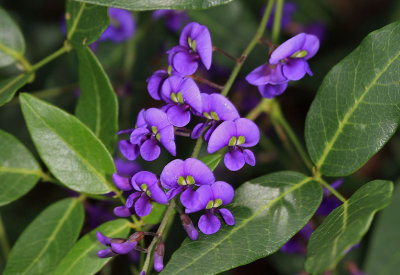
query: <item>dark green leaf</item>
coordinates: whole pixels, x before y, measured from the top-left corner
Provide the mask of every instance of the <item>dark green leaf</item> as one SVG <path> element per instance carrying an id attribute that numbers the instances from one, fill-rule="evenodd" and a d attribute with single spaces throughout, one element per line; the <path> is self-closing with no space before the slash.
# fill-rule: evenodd
<path id="1" fill-rule="evenodd" d="M 74 1 L 70 0 L 67 0 L 66 5 L 66 16 L 65 14 L 67 29 L 67 38 L 73 46 L 79 47 L 90 44 L 98 39 L 107 27 L 109 23 L 108 12 L 108 8 Z"/>
<path id="2" fill-rule="evenodd" d="M 317 182 L 297 172 L 284 171 L 264 176 L 245 183 L 237 190 L 234 201 L 230 207 L 237 223 L 233 226 L 223 225 L 218 233 L 211 235 L 201 235 L 197 241 L 185 240 L 181 246 L 173 255 L 162 274 L 215 274 L 259 259 L 275 252 L 306 224 L 319 206 L 322 196 L 322 189 Z"/>
<path id="3" fill-rule="evenodd" d="M 28 73 L 30 74 L 22 74 L 12 77 L 6 79 L 0 80 L 0 106 L 1 106 L 10 101 L 18 90 L 20 88 L 26 84 L 32 75 L 32 74 Z"/>
<path id="4" fill-rule="evenodd" d="M 75 117 L 52 105 L 38 99 L 28 94 L 23 93 L 20 97 L 22 111 L 31 136 L 40 156 L 54 176 L 73 190 L 95 194 L 109 193 L 111 184 L 108 179 L 115 170 L 114 164 L 111 156 L 104 146 L 92 132 L 80 121 Z"/>
<path id="5" fill-rule="evenodd" d="M 101 258 L 97 257 L 97 251 L 107 248 L 100 243 L 99 243 L 96 237 L 96 230 L 109 237 L 115 237 L 126 238 L 130 230 L 130 225 L 128 221 L 123 219 L 117 219 L 117 220 L 106 222 L 94 230 L 82 237 L 69 251 L 59 264 L 54 273 L 56 275 L 64 275 L 69 274 L 73 275 L 80 274 L 84 275 L 97 273 L 103 266 L 111 260 L 111 258 Z"/>
<path id="6" fill-rule="evenodd" d="M 222 158 L 222 155 L 220 154 L 211 154 L 213 155 L 208 155 L 204 157 L 200 158 L 200 160 L 204 163 L 213 171 L 218 165 Z"/>
<path id="7" fill-rule="evenodd" d="M 51 205 L 47 208 L 26 228 L 17 241 L 12 249 L 5 269 L 3 274 L 18 274 L 22 275 L 27 274 L 31 275 L 36 274 L 40 275 L 45 274 L 50 274 L 56 267 L 59 262 L 72 246 L 77 239 L 83 223 L 84 217 L 84 210 L 81 202 L 77 199 L 65 199 Z"/>
<path id="8" fill-rule="evenodd" d="M 86 47 L 78 49 L 79 71 L 80 91 L 81 91 L 76 110 L 76 116 L 90 128 L 103 143 L 112 154 L 115 145 L 116 137 L 116 133 L 118 129 L 118 104 L 116 95 L 112 87 L 109 79 L 95 55 Z"/>
<path id="9" fill-rule="evenodd" d="M 156 224 L 160 223 L 166 210 L 166 205 L 161 204 L 154 202 L 152 204 L 152 210 L 150 214 L 144 217 L 143 216 L 143 221 L 148 224 Z"/>
<path id="10" fill-rule="evenodd" d="M 34 157 L 32 155 L 20 141 L 10 134 L 1 130 L 0 131 L 0 206 L 7 204 L 17 199 L 27 193 L 31 189 L 32 189 L 39 179 L 41 174 L 41 169 Z"/>
<path id="11" fill-rule="evenodd" d="M 168 9 L 204 9 L 209 8 L 213 6 L 224 4 L 231 2 L 233 0 L 171 0 L 167 1 L 163 0 L 151 0 L 147 1 L 139 0 L 112 0 L 114 1 L 106 0 L 74 0 L 76 1 L 98 5 L 103 6 L 113 7 L 130 10 L 145 10 Z"/>
<path id="12" fill-rule="evenodd" d="M 393 196 L 391 204 L 382 212 L 378 218 L 378 221 L 374 229 L 368 251 L 367 257 L 365 261 L 366 266 L 364 270 L 367 274 L 382 275 L 387 275 L 396 274 L 400 269 L 400 233 L 399 229 L 400 225 L 400 187 L 397 183 Z"/>
<path id="13" fill-rule="evenodd" d="M 400 21 L 372 33 L 366 37 L 358 48 L 333 68 L 325 78 L 307 116 L 305 134 L 308 150 L 312 159 L 323 175 L 332 176 L 341 176 L 350 174 L 358 169 L 376 153 L 389 139 L 397 129 L 400 119 L 400 82 L 398 73 L 400 69 L 400 49 L 398 45 L 400 41 Z"/>
<path id="14" fill-rule="evenodd" d="M 305 265 L 307 272 L 313 274 L 321 274 L 326 270 L 333 269 L 349 248 L 358 243 L 368 230 L 373 218 L 374 214 L 385 207 L 389 204 L 393 188 L 392 182 L 379 180 L 375 180 L 364 185 L 358 190 L 342 205 L 334 210 L 313 233 L 310 239 L 307 250 L 307 257 Z"/>
<path id="15" fill-rule="evenodd" d="M 25 49 L 25 43 L 24 38 L 21 32 L 18 27 L 13 20 L 7 13 L 5 10 L 0 7 L 0 67 L 3 67 L 12 64 L 22 56 L 24 55 Z"/>

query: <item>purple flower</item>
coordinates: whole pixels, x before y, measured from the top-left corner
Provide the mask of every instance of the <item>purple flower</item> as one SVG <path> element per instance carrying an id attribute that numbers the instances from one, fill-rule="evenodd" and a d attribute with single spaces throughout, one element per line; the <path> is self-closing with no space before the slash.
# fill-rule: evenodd
<path id="1" fill-rule="evenodd" d="M 197 69 L 200 62 L 204 65 L 207 70 L 210 69 L 212 61 L 212 45 L 210 33 L 207 27 L 196 22 L 192 22 L 185 26 L 181 33 L 179 41 L 179 46 L 175 46 L 167 52 L 169 55 L 169 64 L 171 65 L 172 69 L 183 75 L 192 75 Z"/>
<path id="2" fill-rule="evenodd" d="M 197 115 L 206 118 L 207 120 L 206 122 L 202 122 L 196 125 L 193 130 L 191 136 L 194 140 L 200 137 L 203 131 L 206 127 L 210 127 L 204 136 L 204 140 L 208 141 L 213 131 L 224 121 L 228 121 L 238 119 L 240 116 L 234 105 L 224 96 L 216 93 L 210 94 L 201 93 L 202 105 L 202 113 L 194 113 Z"/>
<path id="3" fill-rule="evenodd" d="M 245 118 L 240 118 L 233 121 L 226 121 L 217 127 L 211 135 L 209 141 L 207 151 L 211 154 L 225 147 L 229 147 L 229 152 L 226 153 L 224 159 L 225 166 L 232 171 L 240 170 L 246 162 L 253 167 L 255 164 L 255 157 L 252 151 L 248 149 L 243 149 L 243 148 L 255 146 L 258 143 L 260 136 L 259 130 L 256 124 L 250 120 Z"/>
<path id="4" fill-rule="evenodd" d="M 318 38 L 314 35 L 304 33 L 300 33 L 286 41 L 273 51 L 269 60 L 269 63 L 278 65 L 279 63 L 282 67 L 282 74 L 289 80 L 298 80 L 305 76 L 306 72 L 307 73 L 312 76 L 312 72 L 309 66 L 307 61 L 314 56 L 317 52 L 319 48 L 319 42 Z"/>
<path id="5" fill-rule="evenodd" d="M 198 232 L 189 216 L 187 214 L 183 213 L 181 213 L 180 216 L 181 221 L 184 229 L 191 240 L 197 240 L 198 238 Z"/>
<path id="6" fill-rule="evenodd" d="M 189 20 L 186 11 L 174 10 L 155 10 L 152 15 L 153 19 L 159 19 L 163 17 L 165 17 L 166 24 L 167 28 L 174 32 L 178 32 L 183 24 Z"/>
<path id="7" fill-rule="evenodd" d="M 204 163 L 197 159 L 189 158 L 185 160 L 177 159 L 172 161 L 165 166 L 160 176 L 161 184 L 165 189 L 169 190 L 167 193 L 167 199 L 169 200 L 178 194 L 182 192 L 180 199 L 184 207 L 191 209 L 197 207 L 199 193 L 194 190 L 194 186 L 210 185 L 215 182 L 215 178 L 212 172 Z"/>
<path id="8" fill-rule="evenodd" d="M 97 231 L 96 236 L 99 242 L 104 245 L 109 247 L 109 248 L 98 251 L 97 255 L 101 258 L 113 257 L 119 254 L 127 254 L 131 252 L 136 246 L 139 241 L 143 238 L 144 234 L 143 232 L 136 232 L 130 236 L 127 240 L 119 238 L 111 238 L 104 235 L 101 232 Z"/>
<path id="9" fill-rule="evenodd" d="M 121 175 L 130 177 L 137 172 L 141 170 L 141 168 L 139 164 L 134 162 L 123 160 L 125 159 L 119 158 L 114 158 L 114 162 L 116 169 L 117 173 Z"/>
<path id="10" fill-rule="evenodd" d="M 145 111 L 142 110 L 139 114 L 135 129 L 130 129 L 118 132 L 118 134 L 130 133 L 130 137 L 129 141 L 120 141 L 119 148 L 122 154 L 129 160 L 133 160 L 140 154 L 145 161 L 152 161 L 158 158 L 160 154 L 159 142 L 174 156 L 176 155 L 176 150 L 174 128 L 170 123 L 167 117 L 167 114 L 156 108 L 151 108 Z"/>
<path id="11" fill-rule="evenodd" d="M 127 199 L 125 206 L 117 207 L 113 212 L 118 216 L 124 217 L 129 216 L 133 213 L 133 208 L 138 216 L 144 216 L 149 215 L 152 209 L 151 200 L 153 200 L 161 204 L 165 204 L 168 203 L 167 197 L 163 191 L 158 184 L 158 180 L 156 176 L 152 173 L 147 171 L 142 171 L 135 174 L 132 178 L 129 184 L 129 179 L 121 177 L 117 174 L 113 174 L 113 181 L 117 187 L 124 191 L 133 191 Z"/>
<path id="12" fill-rule="evenodd" d="M 292 21 L 293 14 L 297 11 L 298 7 L 297 7 L 296 3 L 292 2 L 285 2 L 283 6 L 281 24 L 281 28 L 285 30 Z M 275 16 L 276 8 L 276 4 L 275 4 L 272 11 L 271 15 L 268 21 L 267 26 L 268 29 L 272 29 Z"/>
<path id="13" fill-rule="evenodd" d="M 158 241 L 154 254 L 154 269 L 156 272 L 160 272 L 162 271 L 164 267 L 163 260 L 165 253 L 165 246 L 163 241 L 161 240 Z"/>
<path id="14" fill-rule="evenodd" d="M 151 97 L 156 100 L 161 100 L 161 88 L 165 80 L 170 76 L 167 71 L 163 70 L 158 70 L 155 72 L 146 80 L 148 84 L 147 89 Z"/>
<path id="15" fill-rule="evenodd" d="M 192 109 L 196 112 L 201 112 L 202 104 L 201 98 L 200 91 L 198 87 L 194 81 L 190 78 L 184 78 L 177 76 L 173 75 L 166 79 L 163 84 L 161 90 L 161 95 L 163 99 L 167 104 L 164 108 L 166 112 L 169 122 L 173 125 L 179 127 L 185 126 L 190 122 L 191 116 L 190 110 Z"/>
<path id="16" fill-rule="evenodd" d="M 129 39 L 134 35 L 136 28 L 135 20 L 131 12 L 126 10 L 114 8 L 109 7 L 108 13 L 110 18 L 110 23 L 106 30 L 102 34 L 98 40 L 99 42 L 108 40 L 112 41 L 116 43 L 120 43 Z"/>
<path id="17" fill-rule="evenodd" d="M 313 231 L 313 228 L 310 222 L 309 222 L 292 238 L 284 245 L 281 247 L 281 251 L 288 254 L 306 254 L 306 245 Z"/>
<path id="18" fill-rule="evenodd" d="M 221 224 L 218 218 L 213 214 L 218 214 L 222 217 L 226 224 L 231 226 L 235 224 L 235 221 L 232 213 L 228 209 L 224 208 L 218 208 L 222 205 L 226 205 L 230 203 L 233 199 L 234 195 L 234 191 L 231 185 L 222 181 L 218 181 L 211 185 L 203 185 L 199 187 L 197 191 L 199 195 L 197 207 L 193 208 L 187 208 L 185 212 L 188 213 L 196 212 L 202 209 L 205 209 L 206 213 L 201 216 L 198 224 L 200 231 L 207 235 L 216 233 L 220 228 Z"/>
<path id="19" fill-rule="evenodd" d="M 288 79 L 283 75 L 282 68 L 283 64 L 278 64 L 274 65 L 266 63 L 258 67 L 251 72 L 246 76 L 246 81 L 253 85 L 257 86 L 262 96 L 266 98 L 272 98 L 283 93 L 286 89 L 288 85 Z"/>

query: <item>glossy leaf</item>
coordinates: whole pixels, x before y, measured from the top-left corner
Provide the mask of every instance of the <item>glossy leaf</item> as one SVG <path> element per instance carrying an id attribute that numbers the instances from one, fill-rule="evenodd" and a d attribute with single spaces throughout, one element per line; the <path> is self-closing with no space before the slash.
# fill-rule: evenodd
<path id="1" fill-rule="evenodd" d="M 22 74 L 5 79 L 0 80 L 0 106 L 1 106 L 10 101 L 18 90 L 19 89 L 27 83 L 30 78 L 31 78 L 32 74 L 28 73 L 30 74 Z"/>
<path id="2" fill-rule="evenodd" d="M 101 258 L 97 257 L 97 251 L 107 248 L 99 242 L 96 237 L 96 230 L 109 237 L 115 237 L 126 238 L 130 230 L 130 226 L 128 221 L 123 219 L 118 219 L 116 220 L 110 221 L 103 224 L 81 238 L 69 251 L 59 264 L 54 272 L 54 275 L 65 275 L 69 274 L 73 275 L 80 274 L 95 274 L 106 264 L 113 258 Z"/>
<path id="3" fill-rule="evenodd" d="M 109 23 L 108 12 L 108 8 L 70 0 L 67 0 L 66 5 L 66 15 L 65 15 L 67 30 L 67 38 L 71 43 L 74 47 L 79 47 L 91 44 L 98 39 L 107 27 Z"/>
<path id="4" fill-rule="evenodd" d="M 358 48 L 333 68 L 325 78 L 312 104 L 307 116 L 305 134 L 308 150 L 312 159 L 323 175 L 332 176 L 342 176 L 350 174 L 358 169 L 374 155 L 387 142 L 397 129 L 400 119 L 400 83 L 398 73 L 400 69 L 400 49 L 398 45 L 400 41 L 400 21 L 372 33 L 367 36 Z"/>
<path id="5" fill-rule="evenodd" d="M 80 2 L 89 3 L 102 6 L 114 7 L 129 10 L 145 10 L 168 9 L 204 9 L 209 8 L 214 6 L 228 3 L 233 0 L 172 0 L 168 1 L 162 0 L 152 0 L 148 1 L 136 0 L 112 0 L 114 1 L 106 0 L 79 0 Z"/>
<path id="6" fill-rule="evenodd" d="M 116 133 L 118 130 L 118 104 L 116 95 L 112 87 L 109 79 L 95 55 L 86 47 L 78 49 L 79 70 L 80 96 L 77 105 L 76 112 L 76 116 L 90 128 L 94 133 L 103 143 L 112 154 L 117 136 Z"/>
<path id="7" fill-rule="evenodd" d="M 47 208 L 26 228 L 17 241 L 12 249 L 6 266 L 3 275 L 14 274 L 26 274 L 33 275 L 50 274 L 56 267 L 58 263 L 73 245 L 77 239 L 83 223 L 84 217 L 84 212 L 82 204 L 77 198 L 73 199 L 65 199 L 51 205 Z"/>
<path id="8" fill-rule="evenodd" d="M 222 158 L 222 155 L 220 154 L 212 154 L 203 157 L 199 159 L 204 163 L 213 171 L 215 170 Z"/>
<path id="9" fill-rule="evenodd" d="M 400 225 L 400 187 L 397 183 L 393 196 L 391 204 L 382 212 L 378 218 L 378 220 L 374 227 L 366 259 L 364 262 L 366 267 L 364 269 L 367 274 L 382 275 L 387 275 L 396 274 L 400 268 L 400 263 L 399 259 L 400 253 L 400 233 L 399 229 Z"/>
<path id="10" fill-rule="evenodd" d="M 321 274 L 326 270 L 333 269 L 349 248 L 357 244 L 368 230 L 373 218 L 374 214 L 385 207 L 389 204 L 393 188 L 392 182 L 379 180 L 375 180 L 364 185 L 358 190 L 342 205 L 334 210 L 313 233 L 308 244 L 307 253 L 307 257 L 305 265 L 307 272 L 313 274 Z"/>
<path id="11" fill-rule="evenodd" d="M 35 159 L 29 151 L 19 140 L 9 133 L 0 130 L 0 206 L 7 204 L 17 199 L 25 194 L 35 186 L 41 175 L 41 168 Z"/>
<path id="12" fill-rule="evenodd" d="M 215 274 L 259 259 L 275 252 L 308 222 L 320 204 L 322 196 L 322 189 L 317 182 L 297 172 L 285 171 L 264 176 L 245 183 L 236 190 L 235 199 L 230 208 L 237 223 L 233 226 L 222 225 L 220 231 L 212 235 L 206 235 L 200 234 L 199 240 L 193 241 L 186 239 L 181 246 L 173 255 L 162 274 Z"/>
<path id="13" fill-rule="evenodd" d="M 41 157 L 54 176 L 70 188 L 77 191 L 95 194 L 109 193 L 111 184 L 108 179 L 115 171 L 114 163 L 111 156 L 104 146 L 92 132 L 80 121 L 75 117 L 52 105 L 38 99 L 28 94 L 23 93 L 20 97 L 21 106 L 27 126 L 33 141 Z"/>
<path id="14" fill-rule="evenodd" d="M 19 28 L 11 17 L 7 13 L 5 10 L 0 7 L 0 68 L 11 64 L 15 62 L 19 57 L 24 55 L 25 49 L 25 43 L 24 38 Z"/>

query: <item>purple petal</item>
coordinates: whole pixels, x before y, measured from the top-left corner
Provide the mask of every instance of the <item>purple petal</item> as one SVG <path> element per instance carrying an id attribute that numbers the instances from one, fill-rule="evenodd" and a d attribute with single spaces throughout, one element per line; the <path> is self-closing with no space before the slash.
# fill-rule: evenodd
<path id="1" fill-rule="evenodd" d="M 180 185 L 178 185 L 178 178 L 182 175 L 184 174 L 184 161 L 179 159 L 175 159 L 166 165 L 163 170 L 160 176 L 161 184 L 165 189 L 170 189 L 180 187 Z"/>
<path id="2" fill-rule="evenodd" d="M 273 64 L 277 64 L 283 59 L 287 58 L 291 56 L 298 51 L 302 49 L 306 39 L 306 34 L 302 33 L 301 33 L 286 41 L 273 51 L 270 58 L 269 63 Z"/>
<path id="3" fill-rule="evenodd" d="M 111 246 L 112 249 L 115 253 L 120 254 L 127 254 L 132 250 L 134 249 L 137 244 L 137 242 L 133 242 L 128 240 L 122 243 L 112 243 Z"/>
<path id="4" fill-rule="evenodd" d="M 190 121 L 191 115 L 188 109 L 185 105 L 175 105 L 168 109 L 167 114 L 169 120 L 172 125 L 179 127 L 183 127 L 187 125 Z"/>
<path id="5" fill-rule="evenodd" d="M 271 71 L 270 64 L 266 63 L 256 68 L 247 75 L 245 79 L 249 83 L 256 86 L 264 85 L 270 83 L 270 73 Z"/>
<path id="6" fill-rule="evenodd" d="M 182 205 L 186 208 L 193 209 L 197 209 L 200 202 L 199 201 L 199 194 L 194 190 L 190 187 L 189 187 L 182 193 L 180 198 Z"/>
<path id="7" fill-rule="evenodd" d="M 199 138 L 207 125 L 206 123 L 198 123 L 193 129 L 191 134 L 191 138 L 194 139 L 195 139 Z"/>
<path id="8" fill-rule="evenodd" d="M 222 205 L 226 205 L 230 203 L 233 199 L 234 195 L 234 191 L 233 187 L 229 184 L 225 182 L 221 181 L 218 181 L 211 185 L 211 188 L 213 196 L 213 200 L 220 199 L 222 200 Z"/>
<path id="9" fill-rule="evenodd" d="M 106 246 L 110 246 L 111 242 L 111 238 L 108 237 L 102 234 L 101 232 L 97 231 L 96 232 L 96 236 L 98 241 L 104 245 Z"/>
<path id="10" fill-rule="evenodd" d="M 185 176 L 191 175 L 195 181 L 195 185 L 199 186 L 202 185 L 210 185 L 214 183 L 215 182 L 215 178 L 213 173 L 207 165 L 206 165 L 201 161 L 197 159 L 191 158 L 189 158 L 184 161 L 184 172 Z"/>
<path id="11" fill-rule="evenodd" d="M 290 59 L 283 67 L 283 73 L 287 79 L 296 81 L 304 77 L 306 73 L 306 69 L 307 63 L 308 62 L 303 59 Z"/>
<path id="12" fill-rule="evenodd" d="M 101 258 L 107 258 L 112 257 L 118 255 L 112 251 L 111 248 L 106 248 L 108 249 L 103 249 L 98 251 L 97 254 L 98 257 Z"/>
<path id="13" fill-rule="evenodd" d="M 162 271 L 164 267 L 163 262 L 163 257 L 157 255 L 157 253 L 154 253 L 154 269 L 156 272 L 160 272 Z"/>
<path id="14" fill-rule="evenodd" d="M 245 159 L 243 153 L 239 150 L 232 150 L 224 155 L 224 163 L 227 168 L 232 171 L 237 171 L 241 169 L 244 165 L 245 163 Z"/>
<path id="15" fill-rule="evenodd" d="M 183 80 L 183 78 L 178 76 L 173 75 L 169 77 L 168 77 L 164 82 L 161 89 L 161 95 L 164 101 L 168 103 L 174 104 L 176 103 L 171 100 L 171 93 L 178 93 L 180 90 L 180 86 Z"/>
<path id="16" fill-rule="evenodd" d="M 143 107 L 139 113 L 137 118 L 136 125 L 134 125 L 138 128 L 144 127 L 146 126 L 146 122 L 144 118 L 144 115 L 146 110 Z"/>
<path id="17" fill-rule="evenodd" d="M 149 187 L 150 195 L 151 198 L 158 203 L 163 204 L 167 204 L 168 202 L 168 200 L 165 193 L 164 192 L 157 184 L 153 185 L 154 186 Z"/>
<path id="18" fill-rule="evenodd" d="M 172 189 L 168 191 L 166 195 L 168 200 L 170 200 L 176 196 L 178 194 L 182 192 L 185 188 L 182 186 L 181 186 L 177 188 L 172 188 Z"/>
<path id="19" fill-rule="evenodd" d="M 142 128 L 137 128 L 133 130 L 130 136 L 130 143 L 133 144 L 140 144 L 143 138 L 146 134 L 150 133 L 150 132 L 147 128 L 141 127 Z"/>
<path id="20" fill-rule="evenodd" d="M 186 50 L 182 51 L 179 51 L 173 54 L 171 58 L 171 64 L 172 66 L 178 73 L 186 75 L 191 75 L 195 73 L 198 67 L 198 63 L 196 60 L 196 55 L 193 54 Z"/>
<path id="21" fill-rule="evenodd" d="M 171 155 L 176 156 L 176 147 L 175 140 L 174 127 L 171 125 L 170 125 L 166 127 L 160 130 L 159 129 L 160 137 L 160 142 L 167 150 Z"/>
<path id="22" fill-rule="evenodd" d="M 122 190 L 124 191 L 128 191 L 132 190 L 132 186 L 130 185 L 129 178 L 127 178 L 120 176 L 117 174 L 113 173 L 112 178 L 113 182 L 116 186 L 117 188 Z"/>
<path id="23" fill-rule="evenodd" d="M 248 119 L 244 118 L 240 118 L 236 120 L 235 121 L 237 136 L 244 136 L 245 138 L 245 142 L 241 145 L 239 146 L 244 147 L 250 147 L 255 146 L 258 142 L 260 138 L 260 133 L 257 125 L 252 121 Z"/>
<path id="24" fill-rule="evenodd" d="M 212 123 L 211 127 L 208 129 L 204 135 L 204 140 L 207 142 L 209 142 L 209 140 L 212 134 L 215 130 L 220 124 L 221 123 Z"/>
<path id="25" fill-rule="evenodd" d="M 245 158 L 245 162 L 251 166 L 255 166 L 256 162 L 256 160 L 254 154 L 251 150 L 247 149 L 243 150 L 243 153 Z"/>
<path id="26" fill-rule="evenodd" d="M 233 215 L 230 210 L 223 208 L 219 209 L 218 210 L 227 225 L 233 226 L 235 224 L 235 220 L 233 216 Z"/>
<path id="27" fill-rule="evenodd" d="M 180 215 L 183 227 L 186 232 L 191 240 L 197 240 L 198 238 L 198 232 L 189 216 L 185 214 L 182 214 Z"/>
<path id="28" fill-rule="evenodd" d="M 132 161 L 136 159 L 138 157 L 140 150 L 139 146 L 135 144 L 131 144 L 128 140 L 120 140 L 118 146 L 120 151 L 123 156 L 127 159 Z"/>
<path id="29" fill-rule="evenodd" d="M 207 149 L 208 153 L 213 153 L 229 145 L 229 142 L 232 136 L 236 136 L 236 126 L 234 122 L 232 121 L 225 121 L 217 127 L 211 135 L 209 141 Z"/>
<path id="30" fill-rule="evenodd" d="M 164 128 L 170 126 L 170 123 L 168 121 L 167 116 L 165 112 L 159 109 L 155 108 L 149 108 L 144 114 L 145 122 L 146 120 L 147 124 L 149 127 L 156 126 L 158 129 L 159 130 Z"/>
<path id="31" fill-rule="evenodd" d="M 318 51 L 320 46 L 320 42 L 317 36 L 310 34 L 306 34 L 306 37 L 305 42 L 302 49 L 303 50 L 307 51 L 307 55 L 305 57 L 306 61 L 307 60 L 315 56 Z"/>
<path id="32" fill-rule="evenodd" d="M 119 158 L 114 158 L 114 161 L 117 173 L 120 175 L 127 176 L 131 176 L 135 173 L 141 169 L 139 164 L 134 162 L 123 160 L 125 159 Z"/>
<path id="33" fill-rule="evenodd" d="M 161 94 L 160 96 L 161 91 L 161 87 L 166 78 L 168 78 L 168 73 L 164 70 L 158 70 L 152 74 L 146 81 L 148 82 L 147 89 L 151 97 L 156 100 L 161 100 Z"/>
<path id="34" fill-rule="evenodd" d="M 136 201 L 135 206 L 135 211 L 137 215 L 141 217 L 143 216 L 147 216 L 151 212 L 152 208 L 152 206 L 149 199 L 146 194 L 142 194 L 140 198 Z"/>
<path id="35" fill-rule="evenodd" d="M 114 209 L 113 211 L 116 216 L 121 217 L 128 217 L 132 215 L 132 214 L 129 209 L 130 208 L 128 208 L 124 206 L 119 206 L 115 208 Z"/>
<path id="36" fill-rule="evenodd" d="M 200 91 L 196 83 L 190 78 L 184 78 L 184 79 L 180 86 L 180 91 L 185 104 L 189 105 L 193 110 L 197 112 L 201 112 L 202 110 L 202 100 Z"/>
<path id="37" fill-rule="evenodd" d="M 218 218 L 213 214 L 209 212 L 200 217 L 199 221 L 198 226 L 201 232 L 207 235 L 213 234 L 217 232 L 220 228 L 221 224 Z"/>
<path id="38" fill-rule="evenodd" d="M 130 194 L 127 199 L 125 205 L 127 208 L 131 208 L 133 206 L 134 202 L 142 193 L 143 192 L 135 192 L 131 194 Z"/>
<path id="39" fill-rule="evenodd" d="M 201 210 L 206 208 L 207 204 L 212 200 L 214 200 L 214 198 L 212 190 L 210 185 L 201 185 L 196 191 L 198 194 L 198 199 L 197 197 L 198 203 L 191 208 L 187 208 L 185 209 L 185 213 L 193 213 Z"/>
<path id="40" fill-rule="evenodd" d="M 157 141 L 153 139 L 148 139 L 150 140 L 146 140 L 141 146 L 140 149 L 140 153 L 143 159 L 147 161 L 152 161 L 158 158 L 160 154 L 160 148 L 157 143 Z"/>
<path id="41" fill-rule="evenodd" d="M 150 172 L 146 171 L 141 171 L 137 173 L 132 177 L 132 186 L 134 186 L 136 190 L 141 191 L 142 191 L 141 187 L 139 187 L 143 184 L 145 184 L 149 187 L 157 184 L 158 180 L 157 176 L 154 174 Z"/>
<path id="42" fill-rule="evenodd" d="M 208 100 L 209 108 L 208 108 L 210 112 L 213 111 L 218 115 L 219 119 L 224 121 L 229 120 L 234 120 L 240 117 L 240 116 L 235 106 L 224 96 L 220 94 L 213 94 L 209 95 Z M 204 112 L 204 108 L 203 106 L 203 110 Z"/>
<path id="43" fill-rule="evenodd" d="M 288 85 L 288 82 L 284 82 L 286 83 L 275 85 L 271 84 L 267 84 L 262 86 L 258 86 L 258 90 L 259 90 L 261 95 L 266 98 L 272 98 L 281 94 L 285 91 Z"/>

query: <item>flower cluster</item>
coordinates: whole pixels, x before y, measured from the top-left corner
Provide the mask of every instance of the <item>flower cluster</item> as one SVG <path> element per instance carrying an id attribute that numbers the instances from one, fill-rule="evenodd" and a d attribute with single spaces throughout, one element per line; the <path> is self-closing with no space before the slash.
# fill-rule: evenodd
<path id="1" fill-rule="evenodd" d="M 160 108 L 143 109 L 139 113 L 134 128 L 120 131 L 117 135 L 129 135 L 128 139 L 119 141 L 119 150 L 126 159 L 132 161 L 140 156 L 147 161 L 152 161 L 158 158 L 163 147 L 174 157 L 177 153 L 175 136 L 190 129 L 185 128 L 194 117 L 199 120 L 191 132 L 185 134 L 193 139 L 203 139 L 208 143 L 207 152 L 211 154 L 221 150 L 225 153 L 224 162 L 228 170 L 237 171 L 247 164 L 254 166 L 256 161 L 254 154 L 249 148 L 254 146 L 259 142 L 260 134 L 257 125 L 249 119 L 241 118 L 235 106 L 224 96 L 218 93 L 209 94 L 202 92 L 192 76 L 201 66 L 207 70 L 211 68 L 213 48 L 209 31 L 206 26 L 193 22 L 185 26 L 180 36 L 178 45 L 168 50 L 168 69 L 157 71 L 147 79 L 149 95 L 154 99 L 166 103 Z M 198 222 L 198 227 L 203 234 L 214 234 L 220 229 L 222 220 L 229 226 L 235 225 L 234 215 L 225 206 L 232 202 L 234 195 L 234 188 L 226 182 L 217 180 L 209 167 L 196 157 L 184 159 L 174 159 L 165 166 L 159 176 L 149 171 L 140 171 L 131 176 L 113 174 L 113 182 L 127 197 L 125 205 L 116 207 L 113 213 L 121 218 L 135 215 L 142 217 L 151 214 L 153 203 L 166 204 L 176 197 L 180 202 L 177 206 L 183 226 L 190 239 L 196 240 L 199 234 L 188 214 L 204 210 Z M 110 248 L 99 251 L 99 257 L 108 257 L 142 249 L 137 246 L 138 235 L 133 235 L 128 239 L 110 239 L 98 233 L 99 241 Z M 165 246 L 159 240 L 154 257 L 156 271 L 163 269 L 162 258 Z"/>

